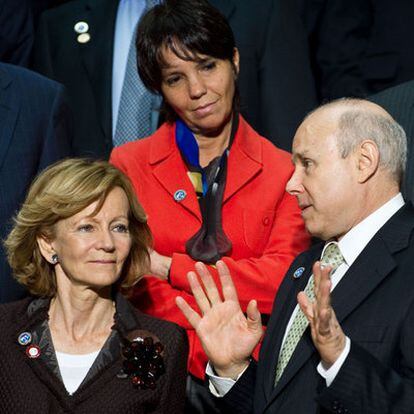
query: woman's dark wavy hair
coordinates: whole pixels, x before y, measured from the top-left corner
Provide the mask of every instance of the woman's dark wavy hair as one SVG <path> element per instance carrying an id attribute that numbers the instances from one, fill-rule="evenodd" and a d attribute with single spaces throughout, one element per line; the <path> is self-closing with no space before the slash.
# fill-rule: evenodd
<path id="1" fill-rule="evenodd" d="M 230 61 L 237 76 L 233 61 L 235 46 L 234 36 L 230 26 L 225 18 L 219 11 L 204 0 L 164 0 L 158 5 L 152 8 L 143 15 L 138 25 L 136 42 L 138 71 L 143 84 L 151 91 L 162 95 L 161 89 L 162 79 L 162 69 L 165 64 L 162 52 L 163 47 L 168 47 L 175 55 L 184 60 L 191 61 L 197 61 L 200 55 L 206 55 L 216 58 Z M 161 111 L 167 122 L 172 122 L 176 120 L 177 116 L 173 109 L 164 101 Z M 238 106 L 239 97 L 237 87 L 236 88 L 233 106 Z"/>

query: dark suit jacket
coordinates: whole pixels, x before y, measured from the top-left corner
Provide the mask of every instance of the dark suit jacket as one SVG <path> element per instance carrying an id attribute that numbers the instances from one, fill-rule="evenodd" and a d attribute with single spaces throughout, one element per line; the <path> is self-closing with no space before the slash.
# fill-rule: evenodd
<path id="1" fill-rule="evenodd" d="M 405 199 L 414 202 L 414 81 L 410 81 L 394 87 L 385 90 L 368 98 L 370 100 L 385 108 L 404 129 L 407 136 L 407 140 L 408 154 L 407 159 L 406 172 L 403 184 L 403 191 Z"/>
<path id="2" fill-rule="evenodd" d="M 320 359 L 311 339 L 309 329 L 305 332 L 275 389 L 273 385 L 276 363 L 285 329 L 296 303 L 297 293 L 305 287 L 311 272 L 312 265 L 320 256 L 323 245 L 316 246 L 299 256 L 293 263 L 278 292 L 261 351 L 258 364 L 252 364 L 223 400 L 232 407 L 225 412 L 243 413 L 296 414 L 337 413 L 360 414 L 381 413 L 406 414 L 414 412 L 414 258 L 414 208 L 409 204 L 397 212 L 378 232 L 361 253 L 332 293 L 332 304 L 344 332 L 351 340 L 351 351 L 330 387 L 326 387 L 325 381 L 317 372 L 316 367 Z M 306 272 L 298 279 L 292 277 L 295 270 L 303 266 Z"/>
<path id="3" fill-rule="evenodd" d="M 22 66 L 28 66 L 33 44 L 34 37 L 33 20 L 29 0 L 1 0 L 0 5 L 0 61 Z"/>
<path id="4" fill-rule="evenodd" d="M 59 159 L 70 155 L 71 117 L 65 100 L 62 86 L 26 69 L 0 63 L 0 235 L 1 239 L 5 238 L 11 228 L 11 218 L 24 200 L 27 190 L 32 180 L 42 169 Z M 0 302 L 15 300 L 22 296 L 23 291 L 12 278 L 1 245 L 0 250 Z"/>
<path id="5" fill-rule="evenodd" d="M 257 132 L 270 140 L 280 148 L 290 151 L 293 137 L 304 116 L 318 104 L 313 76 L 311 70 L 305 30 L 300 18 L 299 12 L 291 0 L 209 0 L 212 5 L 219 9 L 231 25 L 240 54 L 240 73 L 238 82 L 241 95 L 241 112 Z"/>
<path id="6" fill-rule="evenodd" d="M 345 96 L 354 96 L 363 97 L 414 78 L 414 55 L 412 51 L 412 40 L 414 36 L 414 2 L 409 0 L 324 0 L 325 4 L 318 24 L 316 56 L 320 72 L 321 94 L 323 98 L 330 99 Z"/>
<path id="7" fill-rule="evenodd" d="M 299 17 L 290 7 L 287 0 L 252 2 L 248 0 L 210 0 L 230 20 L 241 55 L 241 69 L 239 84 L 242 100 L 242 113 L 255 129 L 282 148 L 290 151 L 292 138 L 297 127 L 306 113 L 316 105 L 316 95 L 309 65 L 305 38 Z M 111 93 L 114 32 L 118 0 L 77 0 L 45 12 L 40 21 L 34 49 L 34 68 L 44 74 L 61 82 L 67 87 L 74 113 L 75 125 L 74 150 L 76 154 L 108 158 L 112 145 L 112 98 Z M 88 22 L 91 39 L 88 43 L 79 44 L 73 26 L 80 20 Z"/>

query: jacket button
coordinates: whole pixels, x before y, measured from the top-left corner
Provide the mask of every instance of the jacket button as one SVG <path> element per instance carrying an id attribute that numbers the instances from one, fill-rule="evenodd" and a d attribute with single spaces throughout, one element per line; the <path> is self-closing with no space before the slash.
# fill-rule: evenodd
<path id="1" fill-rule="evenodd" d="M 262 221 L 262 222 L 264 226 L 268 226 L 270 221 L 269 217 L 264 217 Z"/>

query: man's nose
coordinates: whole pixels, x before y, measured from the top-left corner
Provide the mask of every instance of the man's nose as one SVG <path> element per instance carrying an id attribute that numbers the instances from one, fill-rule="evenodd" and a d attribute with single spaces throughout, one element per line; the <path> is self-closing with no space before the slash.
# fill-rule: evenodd
<path id="1" fill-rule="evenodd" d="M 287 192 L 291 195 L 295 196 L 299 194 L 303 193 L 304 189 L 302 182 L 302 180 L 301 173 L 297 170 L 297 167 L 289 180 L 286 185 L 286 192 Z"/>

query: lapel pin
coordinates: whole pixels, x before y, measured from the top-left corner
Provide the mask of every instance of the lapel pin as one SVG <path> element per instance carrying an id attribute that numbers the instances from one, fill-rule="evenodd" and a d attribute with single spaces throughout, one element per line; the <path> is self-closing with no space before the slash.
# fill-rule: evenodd
<path id="1" fill-rule="evenodd" d="M 30 344 L 32 340 L 32 336 L 30 332 L 22 332 L 18 337 L 18 343 L 23 346 L 29 345 Z"/>
<path id="2" fill-rule="evenodd" d="M 79 43 L 84 44 L 90 41 L 91 37 L 89 34 L 90 33 L 83 33 L 78 35 L 77 40 Z"/>
<path id="3" fill-rule="evenodd" d="M 39 346 L 32 344 L 26 348 L 26 354 L 29 358 L 34 359 L 38 358 L 40 356 L 41 352 Z"/>
<path id="4" fill-rule="evenodd" d="M 299 267 L 298 270 L 297 268 L 293 274 L 293 276 L 295 279 L 299 279 L 302 275 L 304 273 L 305 269 L 304 267 Z"/>
<path id="5" fill-rule="evenodd" d="M 185 190 L 180 189 L 176 191 L 175 190 L 174 196 L 174 200 L 178 202 L 180 202 L 186 198 L 187 194 Z"/>
<path id="6" fill-rule="evenodd" d="M 74 26 L 74 31 L 79 34 L 82 34 L 88 32 L 89 28 L 89 24 L 83 21 L 78 21 Z"/>

